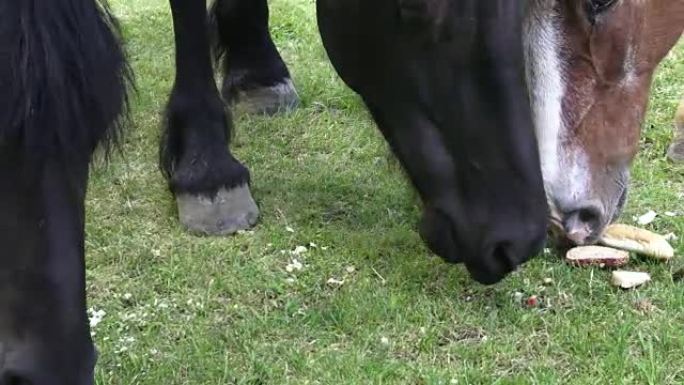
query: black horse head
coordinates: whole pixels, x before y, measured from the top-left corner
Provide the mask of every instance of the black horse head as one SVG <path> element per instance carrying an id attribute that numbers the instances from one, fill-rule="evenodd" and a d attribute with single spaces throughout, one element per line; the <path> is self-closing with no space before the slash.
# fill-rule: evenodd
<path id="1" fill-rule="evenodd" d="M 362 97 L 420 195 L 424 205 L 421 233 L 431 250 L 451 263 L 464 262 L 473 278 L 487 284 L 496 283 L 542 248 L 546 233 L 547 209 L 526 84 L 522 29 L 526 2 L 505 0 L 470 0 L 458 1 L 436 0 L 318 0 L 319 25 L 325 46 L 333 64 L 344 81 Z"/>

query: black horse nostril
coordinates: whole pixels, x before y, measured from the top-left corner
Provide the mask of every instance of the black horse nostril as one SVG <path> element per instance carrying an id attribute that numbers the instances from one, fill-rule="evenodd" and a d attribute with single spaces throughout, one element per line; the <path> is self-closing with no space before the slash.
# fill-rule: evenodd
<path id="1" fill-rule="evenodd" d="M 586 204 L 575 210 L 567 212 L 563 219 L 563 223 L 567 238 L 576 244 L 581 245 L 591 242 L 596 236 L 598 231 L 601 227 L 603 220 L 603 211 L 598 205 L 592 204 Z"/>
<path id="2" fill-rule="evenodd" d="M 511 226 L 499 231 L 502 238 L 485 242 L 481 253 L 477 257 L 466 260 L 466 265 L 473 278 L 479 282 L 487 285 L 499 282 L 525 262 L 536 255 L 543 249 L 546 238 L 546 225 L 543 220 L 536 224 L 532 224 L 528 226 Z"/>
<path id="3" fill-rule="evenodd" d="M 487 285 L 491 285 L 499 282 L 510 272 L 515 269 L 516 265 L 515 259 L 509 242 L 497 242 L 483 249 L 482 253 L 472 258 L 466 259 L 466 265 L 472 277 L 481 284 Z"/>

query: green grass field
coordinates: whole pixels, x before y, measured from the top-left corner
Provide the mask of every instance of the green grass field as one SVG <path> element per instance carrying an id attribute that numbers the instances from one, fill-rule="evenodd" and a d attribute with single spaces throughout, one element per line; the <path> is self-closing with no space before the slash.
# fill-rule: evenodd
<path id="1" fill-rule="evenodd" d="M 125 137 L 124 153 L 94 167 L 87 203 L 87 278 L 90 310 L 106 314 L 93 330 L 100 355 L 96 375 L 98 384 L 252 384 L 684 384 L 684 283 L 673 282 L 671 274 L 681 261 L 666 266 L 639 259 L 632 268 L 652 272 L 654 282 L 636 291 L 624 292 L 610 287 L 608 271 L 569 268 L 553 253 L 544 254 L 495 287 L 483 287 L 471 281 L 462 267 L 448 266 L 427 252 L 415 230 L 419 212 L 418 202 L 357 97 L 341 83 L 329 66 L 316 29 L 313 0 L 271 0 L 272 30 L 302 97 L 302 107 L 290 115 L 271 118 L 237 116 L 233 152 L 252 169 L 254 195 L 262 209 L 262 220 L 254 230 L 226 238 L 193 237 L 183 232 L 176 218 L 175 205 L 157 168 L 157 146 L 161 112 L 174 77 L 172 28 L 167 0 L 113 0 L 114 11 L 121 19 L 140 91 L 133 101 L 133 124 Z M 672 53 L 658 71 L 624 221 L 647 211 L 680 211 L 678 217 L 661 216 L 648 228 L 684 237 L 684 169 L 672 166 L 664 159 L 684 75 L 684 45 Z M 514 292 L 541 295 L 550 307 L 528 310 L 513 299 Z M 673 242 L 680 255 L 684 255 L 684 241 Z M 307 252 L 292 255 L 297 246 L 306 246 Z M 302 264 L 301 270 L 293 269 L 293 258 Z M 331 277 L 344 284 L 328 284 Z M 546 277 L 554 282 L 543 287 Z"/>

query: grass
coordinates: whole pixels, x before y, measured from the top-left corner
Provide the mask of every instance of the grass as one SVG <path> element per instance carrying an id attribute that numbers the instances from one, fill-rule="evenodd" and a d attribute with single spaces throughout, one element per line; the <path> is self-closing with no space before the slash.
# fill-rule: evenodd
<path id="1" fill-rule="evenodd" d="M 134 101 L 134 123 L 126 136 L 124 154 L 94 168 L 87 203 L 87 276 L 90 308 L 107 313 L 93 331 L 101 354 L 96 374 L 98 384 L 660 384 L 684 384 L 684 285 L 671 280 L 672 267 L 639 260 L 634 268 L 651 271 L 655 281 L 638 291 L 624 292 L 609 287 L 607 271 L 569 268 L 551 253 L 539 257 L 502 283 L 489 289 L 471 281 L 462 267 L 449 266 L 430 256 L 414 230 L 419 212 L 415 198 L 357 98 L 336 77 L 326 59 L 316 29 L 313 0 L 272 0 L 272 31 L 290 68 L 304 103 L 294 114 L 272 118 L 236 116 L 235 155 L 252 168 L 254 193 L 262 210 L 262 222 L 252 231 L 226 238 L 192 237 L 183 232 L 177 221 L 174 203 L 157 168 L 157 146 L 160 117 L 173 77 L 173 36 L 168 6 L 165 0 L 113 0 L 114 11 L 121 19 L 141 92 Z M 681 210 L 684 172 L 664 160 L 684 71 L 684 47 L 678 47 L 658 71 L 624 222 L 650 209 L 660 212 Z M 684 237 L 684 216 L 658 218 L 650 227 L 662 233 L 674 232 Z M 511 299 L 514 292 L 542 295 L 552 306 L 546 309 L 527 309 Z M 294 257 L 303 264 L 302 270 L 287 271 Z M 293 257 L 296 246 L 307 246 L 309 251 Z M 331 277 L 345 282 L 342 286 L 326 283 Z M 679 254 L 684 254 L 684 242 L 674 242 Z M 545 277 L 554 279 L 550 286 L 541 285 Z M 638 309 L 648 301 L 656 308 Z"/>

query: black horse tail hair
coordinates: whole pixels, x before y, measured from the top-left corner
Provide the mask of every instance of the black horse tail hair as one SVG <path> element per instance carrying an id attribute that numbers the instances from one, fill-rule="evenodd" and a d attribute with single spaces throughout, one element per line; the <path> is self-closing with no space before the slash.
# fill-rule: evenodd
<path id="1" fill-rule="evenodd" d="M 95 0 L 0 0 L 0 144 L 9 143 L 25 150 L 28 155 L 49 155 L 67 157 L 90 157 L 99 143 L 108 150 L 115 144 L 128 117 L 128 91 L 135 82 L 120 41 L 120 28 L 105 2 Z"/>

